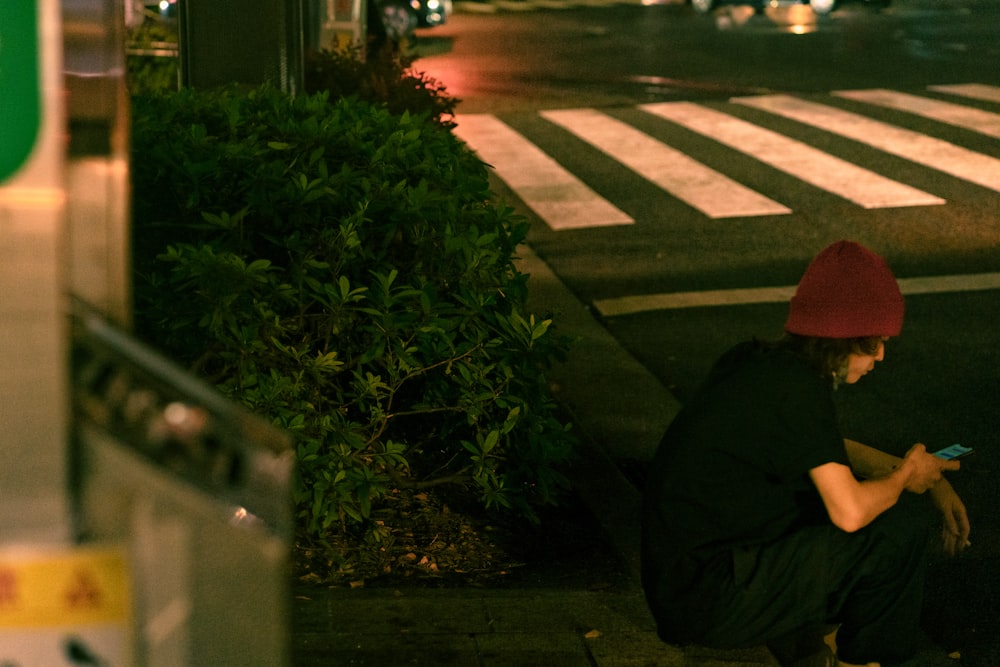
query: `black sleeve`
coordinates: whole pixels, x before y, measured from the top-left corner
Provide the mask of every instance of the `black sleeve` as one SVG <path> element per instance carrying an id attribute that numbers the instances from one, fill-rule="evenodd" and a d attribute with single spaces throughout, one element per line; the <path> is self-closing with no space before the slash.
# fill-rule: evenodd
<path id="1" fill-rule="evenodd" d="M 831 462 L 849 465 L 849 461 L 838 425 L 830 388 L 815 378 L 809 377 L 790 386 L 778 408 L 777 421 L 778 439 L 790 446 L 779 446 L 773 450 L 780 459 L 772 461 L 773 468 L 781 478 L 788 479 L 803 474 L 816 467 Z"/>

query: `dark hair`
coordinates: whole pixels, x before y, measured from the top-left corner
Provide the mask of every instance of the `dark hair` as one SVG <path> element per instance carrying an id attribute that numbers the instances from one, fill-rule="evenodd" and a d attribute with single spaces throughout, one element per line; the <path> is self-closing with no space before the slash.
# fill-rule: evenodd
<path id="1" fill-rule="evenodd" d="M 848 357 L 852 354 L 876 355 L 880 346 L 885 339 L 881 336 L 871 336 L 843 339 L 805 336 L 786 333 L 775 343 L 775 347 L 788 350 L 804 358 L 824 379 L 828 379 L 836 386 L 845 369 Z"/>

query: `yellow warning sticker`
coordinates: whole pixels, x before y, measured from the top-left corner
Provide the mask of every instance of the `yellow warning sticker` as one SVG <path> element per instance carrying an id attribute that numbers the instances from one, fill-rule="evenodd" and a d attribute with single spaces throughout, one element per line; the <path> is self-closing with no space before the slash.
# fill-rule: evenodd
<path id="1" fill-rule="evenodd" d="M 125 557 L 119 550 L 100 548 L 79 548 L 61 551 L 0 550 L 0 628 L 39 628 L 57 626 L 82 626 L 98 624 L 121 624 L 129 621 L 131 612 L 130 578 Z"/>

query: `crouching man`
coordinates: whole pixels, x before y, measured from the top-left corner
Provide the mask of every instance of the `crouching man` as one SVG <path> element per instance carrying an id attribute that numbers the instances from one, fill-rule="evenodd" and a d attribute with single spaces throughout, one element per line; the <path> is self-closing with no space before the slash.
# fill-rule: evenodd
<path id="1" fill-rule="evenodd" d="M 652 463 L 645 492 L 643 515 L 643 586 L 661 638 L 668 643 L 731 647 L 767 644 L 782 666 L 887 665 L 907 659 L 916 651 L 927 557 L 934 523 L 915 494 L 927 493 L 944 516 L 945 549 L 955 554 L 968 544 L 969 524 L 966 509 L 942 473 L 960 468 L 958 462 L 939 460 L 918 443 L 901 459 L 844 438 L 838 428 L 832 392 L 840 385 L 852 385 L 884 359 L 886 343 L 902 329 L 904 305 L 898 284 L 882 257 L 855 243 L 842 241 L 825 248 L 807 268 L 790 303 L 784 337 L 775 342 L 748 342 L 737 345 L 716 362 L 705 384 L 671 424 Z M 836 653 L 822 638 L 837 626 Z"/>

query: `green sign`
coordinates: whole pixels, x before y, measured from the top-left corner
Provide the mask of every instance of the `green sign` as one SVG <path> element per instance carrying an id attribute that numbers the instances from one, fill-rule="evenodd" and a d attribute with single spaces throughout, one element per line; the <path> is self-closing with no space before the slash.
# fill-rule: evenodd
<path id="1" fill-rule="evenodd" d="M 31 153 L 39 131 L 41 104 L 39 82 L 39 65 L 37 15 L 37 0 L 0 0 L 0 182 L 4 181 L 20 168 Z"/>

